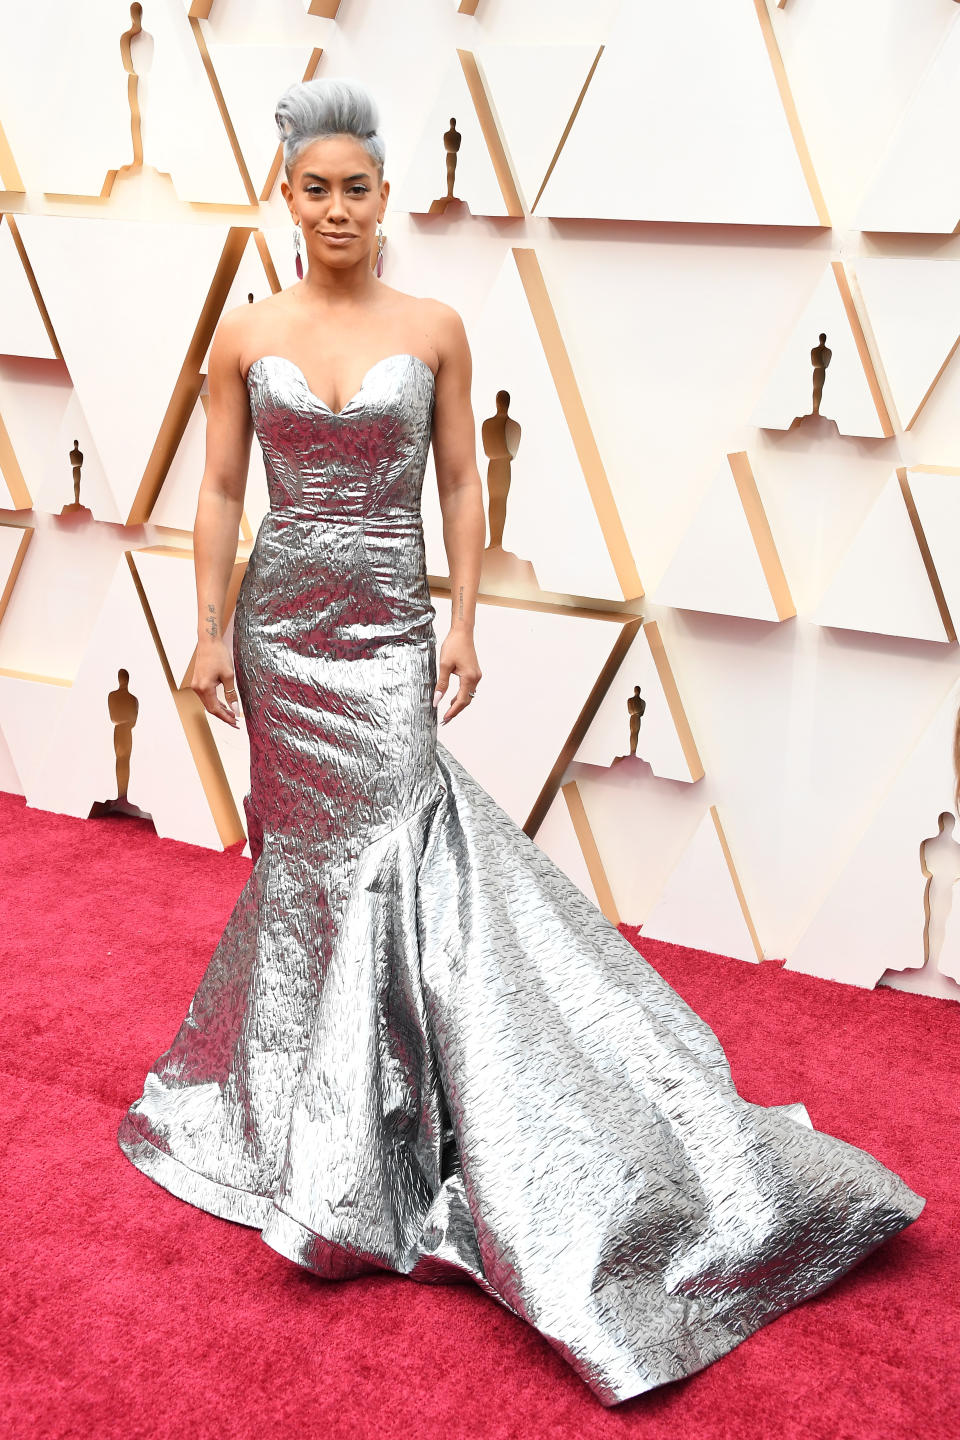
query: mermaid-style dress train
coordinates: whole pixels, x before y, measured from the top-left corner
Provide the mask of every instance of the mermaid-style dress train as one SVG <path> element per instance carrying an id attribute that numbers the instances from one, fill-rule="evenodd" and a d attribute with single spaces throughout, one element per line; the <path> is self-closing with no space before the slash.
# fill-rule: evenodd
<path id="1" fill-rule="evenodd" d="M 435 636 L 419 507 L 434 407 L 434 372 L 419 356 L 397 353 L 371 367 L 358 393 L 337 413 L 315 397 L 294 362 L 267 354 L 246 377 L 271 497 L 239 594 L 234 625 L 235 672 L 250 744 L 251 776 L 245 808 L 254 865 L 180 1029 L 121 1123 L 120 1146 L 135 1165 L 175 1195 L 217 1215 L 257 1228 L 273 1249 L 324 1278 L 390 1269 L 423 1282 L 471 1281 L 538 1330 L 608 1406 L 705 1367 L 785 1310 L 823 1289 L 920 1214 L 925 1201 L 869 1153 L 813 1128 L 803 1104 L 762 1107 L 739 1097 L 717 1036 L 437 740 Z"/>

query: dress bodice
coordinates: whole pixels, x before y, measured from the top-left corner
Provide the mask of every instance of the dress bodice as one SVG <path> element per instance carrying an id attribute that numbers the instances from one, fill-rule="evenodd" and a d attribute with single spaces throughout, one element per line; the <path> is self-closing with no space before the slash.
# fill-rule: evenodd
<path id="1" fill-rule="evenodd" d="M 336 412 L 312 392 L 300 367 L 286 357 L 265 354 L 248 367 L 247 383 L 254 426 L 263 452 L 272 511 L 293 518 L 340 521 L 354 519 L 371 528 L 389 528 L 411 522 L 420 525 L 421 490 L 430 440 L 435 389 L 433 371 L 426 361 L 410 353 L 386 355 L 366 372 L 359 390 Z"/>
<path id="2" fill-rule="evenodd" d="M 255 360 L 246 372 L 251 412 L 264 459 L 270 503 L 251 552 L 237 602 L 239 629 L 254 646 L 253 632 L 284 636 L 291 649 L 304 654 L 371 655 L 387 643 L 433 645 L 435 613 L 428 584 L 421 507 L 422 486 L 431 437 L 435 392 L 433 369 L 417 355 L 391 354 L 369 368 L 356 394 L 337 412 L 312 392 L 300 367 L 285 357 L 269 354 Z"/>

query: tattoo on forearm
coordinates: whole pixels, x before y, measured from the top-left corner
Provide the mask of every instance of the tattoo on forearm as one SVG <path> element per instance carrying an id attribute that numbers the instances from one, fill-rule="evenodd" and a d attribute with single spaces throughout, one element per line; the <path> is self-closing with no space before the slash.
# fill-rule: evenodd
<path id="1" fill-rule="evenodd" d="M 458 615 L 458 619 L 463 619 L 464 611 L 463 605 L 464 601 L 464 587 L 461 586 L 459 590 Z"/>
<path id="2" fill-rule="evenodd" d="M 216 638 L 219 632 L 218 624 L 215 605 L 207 604 L 207 617 L 205 623 L 206 632 L 210 638 Z"/>

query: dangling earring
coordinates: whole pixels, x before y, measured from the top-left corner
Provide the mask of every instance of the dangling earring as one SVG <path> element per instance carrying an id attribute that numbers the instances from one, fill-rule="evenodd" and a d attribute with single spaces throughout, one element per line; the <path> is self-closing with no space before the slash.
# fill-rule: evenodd
<path id="1" fill-rule="evenodd" d="M 383 269 L 383 255 L 384 239 L 382 226 L 378 225 L 377 240 L 377 249 L 376 274 L 378 278 L 382 277 Z"/>
<path id="2" fill-rule="evenodd" d="M 294 227 L 293 240 L 295 255 L 295 268 L 298 279 L 303 279 L 303 266 L 301 256 L 301 232 L 299 222 L 297 222 Z"/>

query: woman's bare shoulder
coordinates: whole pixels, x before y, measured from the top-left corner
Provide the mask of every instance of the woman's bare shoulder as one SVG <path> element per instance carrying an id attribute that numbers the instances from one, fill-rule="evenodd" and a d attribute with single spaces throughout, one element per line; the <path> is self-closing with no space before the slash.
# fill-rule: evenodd
<path id="1" fill-rule="evenodd" d="M 234 306 L 223 312 L 218 323 L 217 330 L 224 333 L 232 342 L 241 346 L 246 339 L 263 325 L 264 321 L 283 314 L 288 308 L 288 302 L 284 296 L 284 291 L 274 294 L 270 294 L 258 301 L 251 301 Z"/>
<path id="2" fill-rule="evenodd" d="M 430 334 L 440 365 L 447 361 L 463 357 L 468 350 L 466 330 L 462 317 L 454 307 L 445 302 L 431 298 L 422 298 L 420 302 L 422 322 L 426 331 Z"/>
<path id="3" fill-rule="evenodd" d="M 463 328 L 463 321 L 458 311 L 451 305 L 438 299 L 429 297 L 420 297 L 417 303 L 421 306 L 424 318 L 441 327 L 454 330 Z"/>
<path id="4" fill-rule="evenodd" d="M 277 332 L 278 322 L 283 330 L 286 324 L 284 317 L 289 314 L 289 302 L 282 291 L 259 300 L 233 306 L 222 313 L 215 332 L 211 360 L 215 353 L 243 378 L 249 364 Z"/>

